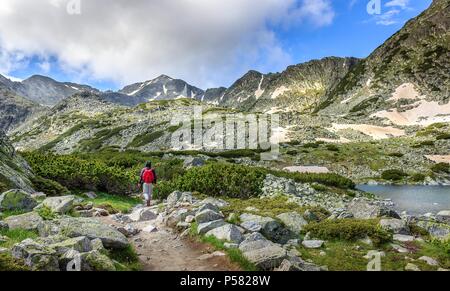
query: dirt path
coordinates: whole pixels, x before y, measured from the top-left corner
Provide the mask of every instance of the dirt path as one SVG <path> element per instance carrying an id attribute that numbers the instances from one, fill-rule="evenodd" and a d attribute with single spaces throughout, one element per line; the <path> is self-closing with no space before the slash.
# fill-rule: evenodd
<path id="1" fill-rule="evenodd" d="M 229 259 L 221 252 L 216 252 L 208 245 L 192 241 L 188 239 L 180 238 L 178 234 L 171 229 L 159 224 L 153 221 L 143 222 L 131 223 L 132 226 L 138 229 L 143 229 L 150 225 L 156 226 L 156 231 L 150 233 L 142 231 L 137 235 L 129 238 L 130 243 L 135 247 L 143 266 L 143 271 L 237 271 L 241 269 L 235 264 L 231 263 Z M 106 223 L 110 225 L 122 225 L 109 217 L 101 219 Z"/>

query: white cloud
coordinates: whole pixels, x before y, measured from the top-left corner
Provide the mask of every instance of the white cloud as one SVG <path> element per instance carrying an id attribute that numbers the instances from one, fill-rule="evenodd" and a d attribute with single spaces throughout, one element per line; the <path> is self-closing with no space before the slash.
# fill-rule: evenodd
<path id="1" fill-rule="evenodd" d="M 376 15 L 375 18 L 376 24 L 381 25 L 387 26 L 399 23 L 401 20 L 399 17 L 400 13 L 404 10 L 409 9 L 410 0 L 392 0 L 383 5 L 388 8 L 388 11 L 383 13 L 380 15 Z"/>
<path id="2" fill-rule="evenodd" d="M 399 7 L 403 9 L 406 9 L 408 7 L 410 0 L 393 0 L 388 2 L 384 5 L 387 7 Z"/>
<path id="3" fill-rule="evenodd" d="M 288 53 L 283 49 L 271 27 L 279 25 L 307 25 L 322 26 L 332 24 L 334 13 L 330 0 L 136 0 L 132 1 L 116 0 L 81 0 L 81 15 L 69 15 L 66 10 L 67 0 L 3 0 L 0 9 L 0 72 L 7 73 L 22 66 L 24 61 L 33 57 L 42 60 L 52 59 L 63 70 L 81 79 L 111 80 L 121 85 L 152 78 L 164 73 L 183 79 L 203 87 L 214 85 L 226 85 L 250 67 L 264 69 L 281 69 L 291 61 Z M 43 69 L 51 69 L 43 62 Z"/>

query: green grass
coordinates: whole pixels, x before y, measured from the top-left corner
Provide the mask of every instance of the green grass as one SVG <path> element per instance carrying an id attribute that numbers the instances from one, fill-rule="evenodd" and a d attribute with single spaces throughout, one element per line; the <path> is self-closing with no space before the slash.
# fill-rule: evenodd
<path id="1" fill-rule="evenodd" d="M 201 242 L 213 246 L 216 250 L 220 251 L 224 251 L 228 256 L 231 262 L 235 263 L 239 265 L 243 271 L 258 271 L 258 268 L 252 263 L 247 260 L 239 249 L 227 249 L 224 245 L 225 241 L 220 240 L 212 236 L 199 236 L 197 233 L 197 229 L 198 225 L 194 222 L 191 226 L 190 233 L 191 238 L 196 239 Z"/>
<path id="2" fill-rule="evenodd" d="M 37 232 L 20 229 L 13 229 L 15 230 L 0 231 L 0 234 L 9 238 L 10 239 L 3 243 L 0 243 L 0 247 L 9 248 L 11 248 L 13 245 L 22 241 L 29 238 L 34 239 L 38 237 L 38 236 Z"/>
<path id="3" fill-rule="evenodd" d="M 4 210 L 6 211 L 2 211 L 0 215 L 0 219 L 2 220 L 6 218 L 11 216 L 15 216 L 23 214 L 27 212 L 28 211 L 22 210 Z"/>
<path id="4" fill-rule="evenodd" d="M 128 213 L 130 212 L 132 208 L 141 203 L 143 203 L 141 199 L 130 197 L 113 195 L 105 193 L 97 193 L 97 198 L 93 199 L 85 199 L 84 202 L 92 202 L 95 207 L 106 208 L 109 206 L 117 212 Z"/>
<path id="5" fill-rule="evenodd" d="M 132 246 L 128 246 L 127 248 L 123 249 L 109 250 L 108 252 L 108 256 L 113 260 L 117 261 L 120 264 L 116 264 L 116 267 L 117 271 L 141 271 L 143 267 L 135 250 Z"/>

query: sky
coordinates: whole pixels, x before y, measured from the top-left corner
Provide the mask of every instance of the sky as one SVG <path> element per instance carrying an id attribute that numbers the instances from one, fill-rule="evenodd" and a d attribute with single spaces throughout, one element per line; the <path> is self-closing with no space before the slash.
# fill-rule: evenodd
<path id="1" fill-rule="evenodd" d="M 264 73 L 283 71 L 287 66 L 329 56 L 354 57 L 367 57 L 370 53 L 404 25 L 406 21 L 418 15 L 431 4 L 430 0 L 166 0 L 2 0 L 0 6 L 0 73 L 15 80 L 20 80 L 36 74 L 49 76 L 57 80 L 88 84 L 102 90 L 117 90 L 129 84 L 149 80 L 163 74 L 184 80 L 193 85 L 203 89 L 222 86 L 227 87 L 249 70 L 257 70 Z"/>

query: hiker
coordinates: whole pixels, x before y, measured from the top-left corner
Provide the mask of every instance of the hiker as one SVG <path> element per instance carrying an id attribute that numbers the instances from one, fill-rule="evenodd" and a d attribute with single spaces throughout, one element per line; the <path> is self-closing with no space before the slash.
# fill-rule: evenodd
<path id="1" fill-rule="evenodd" d="M 153 188 L 153 184 L 156 184 L 157 180 L 156 172 L 155 171 L 152 167 L 151 161 L 147 162 L 145 168 L 142 169 L 140 175 L 140 180 L 139 184 L 142 185 L 143 189 L 143 193 L 146 203 L 147 207 L 151 207 L 151 203 Z"/>

